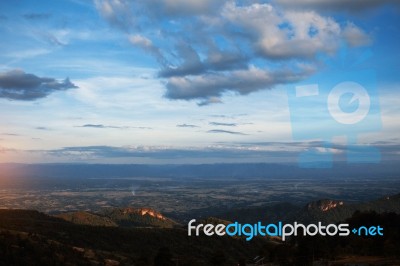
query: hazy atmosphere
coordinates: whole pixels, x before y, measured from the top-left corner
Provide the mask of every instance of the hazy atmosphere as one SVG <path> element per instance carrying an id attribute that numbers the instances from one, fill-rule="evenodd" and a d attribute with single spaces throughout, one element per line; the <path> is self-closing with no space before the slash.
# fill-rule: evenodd
<path id="1" fill-rule="evenodd" d="M 40 163 L 55 162 L 120 163 L 204 163 L 227 162 L 296 162 L 300 152 L 311 151 L 322 154 L 332 152 L 337 160 L 343 160 L 346 150 L 357 150 L 361 145 L 379 148 L 383 160 L 399 160 L 400 129 L 399 90 L 400 5 L 398 1 L 330 1 L 307 0 L 293 1 L 282 0 L 260 1 L 208 1 L 158 0 L 144 1 L 102 0 L 25 1 L 0 1 L 0 162 Z M 323 115 L 327 108 L 332 113 L 323 94 L 310 101 L 298 102 L 292 97 L 299 86 L 311 84 L 330 90 L 335 83 L 330 79 L 339 73 L 339 82 L 353 80 L 363 85 L 369 94 L 369 114 L 359 114 L 361 126 L 338 130 L 331 117 Z M 333 96 L 348 114 L 362 105 L 357 96 Z M 373 83 L 369 82 L 370 76 L 366 70 L 374 72 Z M 296 115 L 300 113 L 311 119 L 299 119 Z M 324 141 L 334 143 L 327 148 Z"/>
<path id="2" fill-rule="evenodd" d="M 400 0 L 11 0 L 0 0 L 0 265 L 209 266 L 233 266 L 400 265 Z"/>

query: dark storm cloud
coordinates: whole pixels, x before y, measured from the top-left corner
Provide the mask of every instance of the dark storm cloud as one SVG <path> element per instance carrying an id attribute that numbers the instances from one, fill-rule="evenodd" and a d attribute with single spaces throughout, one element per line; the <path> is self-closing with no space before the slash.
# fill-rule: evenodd
<path id="1" fill-rule="evenodd" d="M 288 70 L 278 71 L 271 72 L 256 68 L 245 70 L 239 70 L 226 73 L 221 73 L 217 74 L 213 73 L 191 77 L 171 77 L 166 85 L 167 89 L 166 96 L 171 99 L 184 99 L 188 100 L 193 99 L 207 99 L 211 97 L 215 97 L 218 99 L 225 92 L 232 91 L 242 95 L 246 95 L 252 92 L 264 89 L 271 89 L 276 85 L 299 81 L 308 76 L 311 72 L 307 70 L 297 72 L 293 72 Z"/>
<path id="2" fill-rule="evenodd" d="M 224 146 L 228 145 L 231 147 L 235 147 L 238 149 L 245 149 L 253 147 L 264 148 L 273 148 L 273 150 L 290 151 L 310 151 L 310 150 L 319 152 L 324 150 L 327 152 L 330 150 L 337 153 L 345 154 L 348 152 L 353 152 L 362 154 L 365 152 L 365 148 L 374 148 L 381 153 L 385 158 L 383 159 L 395 160 L 399 159 L 399 155 L 400 145 L 397 141 L 379 141 L 367 144 L 360 144 L 332 143 L 320 141 L 311 141 L 303 142 L 295 141 L 293 142 L 217 142 L 216 144 Z"/>
<path id="3" fill-rule="evenodd" d="M 213 122 L 209 122 L 209 125 L 218 126 L 226 126 L 231 127 L 235 127 L 238 125 L 235 123 L 229 123 Z"/>
<path id="4" fill-rule="evenodd" d="M 61 157 L 67 157 L 91 159 L 100 158 L 140 158 L 163 159 L 169 160 L 174 159 L 203 158 L 265 158 L 269 156 L 284 158 L 286 160 L 289 156 L 293 156 L 294 152 L 284 152 L 256 151 L 240 149 L 242 150 L 235 150 L 227 148 L 185 149 L 163 148 L 165 149 L 150 147 L 124 147 L 102 146 L 88 146 L 84 147 L 66 147 L 61 149 L 42 151 L 30 151 L 44 153 L 54 156 Z"/>
<path id="5" fill-rule="evenodd" d="M 86 125 L 79 126 L 77 127 L 92 128 L 120 128 L 118 127 L 111 126 L 107 126 L 100 124 L 84 124 Z"/>
<path id="6" fill-rule="evenodd" d="M 315 141 L 311 142 L 236 142 L 218 142 L 206 148 L 181 148 L 165 147 L 143 146 L 135 147 L 95 146 L 84 146 L 66 147 L 58 149 L 48 150 L 30 150 L 29 153 L 37 153 L 49 155 L 57 157 L 67 157 L 75 160 L 77 158 L 83 159 L 112 158 L 142 158 L 171 160 L 178 159 L 216 158 L 231 159 L 248 159 L 261 160 L 272 159 L 277 162 L 285 162 L 287 161 L 296 162 L 300 153 L 307 151 L 313 151 L 320 154 L 325 154 L 331 151 L 336 152 L 340 152 L 342 160 L 347 160 L 345 156 L 349 151 L 360 156 L 364 156 L 365 147 L 375 147 L 382 155 L 382 161 L 399 161 L 400 157 L 398 152 L 400 149 L 400 144 L 396 142 L 383 141 L 374 143 L 354 145 L 335 144 L 330 147 L 335 150 L 326 149 L 325 143 L 320 141 Z M 8 152 L 21 151 L 7 149 L 0 146 L 0 152 Z"/>
<path id="7" fill-rule="evenodd" d="M 235 119 L 239 117 L 249 116 L 248 115 L 248 114 L 243 113 L 241 114 L 225 115 L 221 115 L 217 114 L 213 115 L 209 115 L 210 117 L 217 118 L 224 118 Z"/>
<path id="8" fill-rule="evenodd" d="M 196 104 L 199 106 L 206 106 L 212 104 L 223 103 L 219 97 L 206 97 L 206 98 L 201 100 L 201 101 Z"/>
<path id="9" fill-rule="evenodd" d="M 21 135 L 13 133 L 1 133 L 1 135 L 6 136 L 21 136 Z"/>
<path id="10" fill-rule="evenodd" d="M 195 125 L 189 124 L 180 124 L 176 125 L 176 127 L 187 128 L 196 128 L 200 127 Z"/>
<path id="11" fill-rule="evenodd" d="M 47 127 L 40 126 L 38 127 L 34 128 L 38 130 L 42 130 L 46 131 L 51 130 L 51 129 Z"/>
<path id="12" fill-rule="evenodd" d="M 348 11 L 357 12 L 369 9 L 371 9 L 388 4 L 400 5 L 400 1 L 396 0 L 299 0 L 295 1 L 291 0 L 273 0 L 277 3 L 282 5 L 286 7 L 303 8 L 317 10 L 328 11 L 326 10 L 339 11 Z"/>
<path id="13" fill-rule="evenodd" d="M 147 127 L 140 127 L 122 126 L 105 125 L 101 124 L 83 124 L 85 125 L 78 126 L 76 127 L 88 128 L 105 129 L 151 129 L 153 128 Z"/>
<path id="14" fill-rule="evenodd" d="M 190 157 L 194 158 L 212 156 L 224 156 L 226 155 L 225 151 L 212 149 L 208 150 L 174 149 L 161 149 L 144 147 L 132 148 L 119 147 L 105 146 L 89 146 L 87 147 L 66 147 L 58 150 L 46 151 L 47 153 L 58 156 L 67 156 L 71 155 L 76 156 L 95 157 L 112 158 L 126 157 L 147 158 L 163 159 L 182 158 Z"/>
<path id="15" fill-rule="evenodd" d="M 207 131 L 207 133 L 221 133 L 225 134 L 238 135 L 247 135 L 247 134 L 240 132 L 233 131 L 223 130 L 218 129 L 215 129 Z"/>
<path id="16" fill-rule="evenodd" d="M 0 98 L 4 98 L 12 100 L 32 101 L 37 99 L 44 98 L 50 94 L 57 91 L 61 91 L 78 87 L 75 85 L 67 78 L 63 81 L 60 82 L 53 78 L 43 77 L 39 77 L 33 74 L 28 74 L 21 70 L 14 70 L 6 72 L 0 73 Z"/>

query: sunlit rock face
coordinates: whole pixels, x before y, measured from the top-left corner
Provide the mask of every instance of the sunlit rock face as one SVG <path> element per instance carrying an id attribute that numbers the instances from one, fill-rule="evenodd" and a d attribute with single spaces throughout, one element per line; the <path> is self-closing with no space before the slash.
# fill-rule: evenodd
<path id="1" fill-rule="evenodd" d="M 332 209 L 339 207 L 337 206 L 341 206 L 345 203 L 343 201 L 327 200 L 320 200 L 318 201 L 312 202 L 307 205 L 307 208 L 310 210 L 317 209 L 323 212 L 325 212 Z"/>
<path id="2" fill-rule="evenodd" d="M 126 208 L 123 210 L 123 214 L 138 214 L 142 216 L 147 215 L 161 220 L 165 220 L 166 218 L 160 213 L 152 209 L 148 208 L 136 208 L 138 209 L 132 208 Z"/>

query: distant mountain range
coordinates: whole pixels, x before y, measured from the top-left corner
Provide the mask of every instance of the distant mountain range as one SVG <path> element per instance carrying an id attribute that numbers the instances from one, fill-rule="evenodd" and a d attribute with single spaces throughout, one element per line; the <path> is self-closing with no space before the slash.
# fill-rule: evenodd
<path id="1" fill-rule="evenodd" d="M 121 165 L 115 164 L 0 164 L 0 177 L 48 177 L 67 178 L 71 179 L 78 178 L 101 178 L 124 177 L 159 177 L 182 178 L 213 178 L 217 177 L 230 178 L 263 177 L 286 178 L 297 178 L 301 177 L 314 178 L 337 178 L 360 177 L 364 178 L 381 176 L 390 177 L 397 177 L 398 171 L 398 162 L 383 161 L 379 164 L 348 164 L 345 162 L 336 162 L 332 168 L 319 169 L 315 168 L 310 169 L 300 168 L 297 164 L 249 163 L 228 163 L 208 164 L 192 165 L 188 164 L 178 165 L 155 165 L 125 164 Z"/>

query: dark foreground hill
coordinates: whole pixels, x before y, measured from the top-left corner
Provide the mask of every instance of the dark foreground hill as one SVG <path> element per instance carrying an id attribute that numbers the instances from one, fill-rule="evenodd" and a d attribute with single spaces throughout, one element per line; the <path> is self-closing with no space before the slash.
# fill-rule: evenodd
<path id="1" fill-rule="evenodd" d="M 92 213 L 83 211 L 63 213 L 56 216 L 57 217 L 76 224 L 96 226 L 125 227 L 127 228 L 132 227 L 149 227 L 166 228 L 181 227 L 178 223 L 166 217 L 160 213 L 150 208 L 111 208 L 104 211 L 96 213 Z"/>
<path id="2" fill-rule="evenodd" d="M 236 221 L 244 223 L 266 222 L 275 223 L 280 221 L 291 223 L 295 221 L 305 223 L 314 223 L 321 222 L 326 224 L 331 223 L 335 223 L 346 220 L 352 216 L 354 212 L 359 211 L 365 212 L 372 211 L 379 213 L 391 212 L 400 214 L 400 194 L 388 196 L 373 201 L 357 203 L 349 203 L 339 200 L 326 199 L 314 201 L 309 203 L 304 206 L 299 206 L 285 202 L 249 208 L 232 209 L 228 211 L 214 213 L 212 216 L 229 221 Z M 63 213 L 55 216 L 76 224 L 98 226 L 125 227 L 148 227 L 167 228 L 182 227 L 182 221 L 177 222 L 150 208 L 131 208 L 110 208 L 103 211 L 94 213 L 81 211 L 76 212 Z M 191 215 L 190 219 L 199 217 Z"/>
<path id="3" fill-rule="evenodd" d="M 352 216 L 354 212 L 359 211 L 365 212 L 372 211 L 379 213 L 391 212 L 400 214 L 400 194 L 395 194 L 397 195 L 388 196 L 375 200 L 367 202 L 355 203 L 348 203 L 344 201 L 328 199 L 320 200 L 308 203 L 304 206 L 299 206 L 289 203 L 280 203 L 251 208 L 234 209 L 227 212 L 216 214 L 217 217 L 232 221 L 237 221 L 245 223 L 264 222 L 276 222 L 280 221 L 287 222 L 292 222 L 296 221 L 306 223 L 322 222 L 325 223 L 335 223 L 346 220 Z"/>
<path id="4" fill-rule="evenodd" d="M 384 197 L 376 200 L 354 204 L 349 204 L 343 201 L 331 200 L 322 200 L 310 203 L 304 207 L 298 212 L 294 213 L 287 217 L 287 220 L 291 221 L 296 220 L 307 223 L 318 221 L 329 223 L 335 223 L 346 220 L 352 216 L 354 212 L 359 211 L 365 212 L 372 211 L 379 213 L 385 213 L 389 212 L 400 213 L 400 194 Z"/>
<path id="5" fill-rule="evenodd" d="M 0 265 L 140 265 L 176 265 L 177 261 L 181 265 L 226 265 L 233 265 L 241 259 L 255 257 L 265 244 L 278 245 L 267 239 L 259 239 L 249 242 L 242 239 L 227 237 L 188 237 L 186 229 L 144 228 L 130 228 L 77 225 L 58 218 L 49 216 L 36 211 L 22 210 L 0 210 Z M 173 264 L 169 264 L 172 260 Z"/>
<path id="6" fill-rule="evenodd" d="M 342 201 L 322 200 L 312 202 L 301 208 L 285 203 L 277 204 L 256 209 L 242 209 L 230 214 L 237 216 L 230 218 L 219 216 L 198 221 L 215 224 L 233 221 L 254 223 L 258 221 L 266 223 L 274 222 L 264 217 L 292 219 L 306 223 L 319 221 L 332 223 L 345 221 L 350 224 L 350 228 L 357 228 L 361 226 L 381 226 L 384 230 L 384 236 L 360 236 L 352 234 L 346 237 L 340 236 L 304 236 L 290 237 L 284 243 L 279 238 L 255 237 L 247 243 L 243 237 L 207 237 L 203 235 L 196 237 L 188 237 L 186 228 L 152 209 L 115 208 L 98 213 L 80 212 L 61 214 L 61 218 L 30 210 L 0 210 L 0 264 L 9 266 L 18 265 L 144 265 L 164 266 L 173 265 L 250 265 L 251 259 L 256 257 L 269 265 L 330 265 L 400 265 L 400 195 L 395 195 L 364 203 L 348 204 Z"/>
<path id="7" fill-rule="evenodd" d="M 359 236 L 351 235 L 347 237 L 323 237 L 319 236 L 307 237 L 292 237 L 285 242 L 257 237 L 248 242 L 241 238 L 223 237 L 188 237 L 185 229 L 145 228 L 128 228 L 78 225 L 34 211 L 24 210 L 0 210 L 0 265 L 45 265 L 140 265 L 157 266 L 180 265 L 209 265 L 255 265 L 250 263 L 256 259 L 271 265 L 400 265 L 400 215 L 394 213 L 356 212 L 347 222 L 354 226 L 367 226 L 380 224 L 385 230 L 384 236 L 376 237 Z M 207 222 L 220 222 L 220 220 L 213 218 Z"/>

